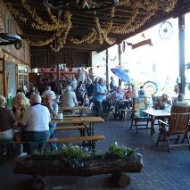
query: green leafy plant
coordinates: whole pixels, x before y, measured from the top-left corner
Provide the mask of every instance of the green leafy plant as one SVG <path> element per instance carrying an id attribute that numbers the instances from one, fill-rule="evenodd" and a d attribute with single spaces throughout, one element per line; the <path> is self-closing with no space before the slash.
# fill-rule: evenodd
<path id="1" fill-rule="evenodd" d="M 127 148 L 127 156 L 130 156 L 135 154 L 137 149 L 133 148 Z"/>
<path id="2" fill-rule="evenodd" d="M 72 145 L 67 146 L 63 145 L 61 149 L 61 153 L 63 156 L 63 160 L 64 158 L 65 162 L 74 167 L 78 167 L 77 166 L 81 165 L 82 160 L 86 155 L 85 151 L 78 146 L 70 146 Z"/>
<path id="3" fill-rule="evenodd" d="M 126 156 L 130 156 L 135 154 L 136 153 L 136 149 L 132 148 L 129 148 L 125 146 L 119 146 L 116 141 L 113 145 L 112 143 L 111 145 L 105 154 L 100 152 L 95 151 L 97 152 L 91 151 L 93 152 L 87 152 L 78 146 L 74 146 L 70 145 L 67 146 L 63 145 L 60 150 L 61 151 L 53 151 L 48 149 L 41 153 L 38 151 L 36 149 L 32 155 L 33 157 L 37 157 L 54 158 L 62 159 L 69 165 L 73 167 L 76 167 L 84 165 L 82 164 L 84 159 L 93 159 L 97 158 L 101 159 L 108 158 L 123 158 Z"/>
<path id="4" fill-rule="evenodd" d="M 96 150 L 97 151 L 94 150 L 89 153 L 91 154 L 86 154 L 88 155 L 84 158 L 87 159 L 94 159 L 98 158 L 101 159 L 105 158 L 105 154 L 100 151 Z"/>
<path id="5" fill-rule="evenodd" d="M 115 143 L 111 145 L 106 153 L 106 157 L 113 157 L 122 158 L 126 156 L 134 155 L 136 153 L 136 149 L 128 148 L 125 146 L 119 146 L 116 141 Z"/>

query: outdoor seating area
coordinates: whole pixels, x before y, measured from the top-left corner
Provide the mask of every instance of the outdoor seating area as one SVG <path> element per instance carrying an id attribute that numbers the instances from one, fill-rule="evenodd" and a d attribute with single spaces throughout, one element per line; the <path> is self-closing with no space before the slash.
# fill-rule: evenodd
<path id="1" fill-rule="evenodd" d="M 54 143 L 70 143 L 74 144 L 79 142 L 83 143 L 83 147 L 85 144 L 85 142 L 89 142 L 87 144 L 89 148 L 90 151 L 95 151 L 95 145 L 96 141 L 103 140 L 105 139 L 105 136 L 101 134 L 99 135 L 95 135 L 95 123 L 101 123 L 105 121 L 102 118 L 98 117 L 87 117 L 87 116 L 83 118 L 73 116 L 75 117 L 71 117 L 60 119 L 56 119 L 54 120 L 58 125 L 57 129 L 56 129 L 58 137 L 51 138 L 46 141 L 40 141 L 26 142 L 25 140 L 21 139 L 21 135 L 20 132 L 16 132 L 17 138 L 7 141 L 0 141 L 0 159 L 2 159 L 4 149 L 2 145 L 7 146 L 8 149 L 11 143 L 12 144 L 18 144 L 18 145 L 27 143 L 31 145 L 36 145 L 43 143 L 43 144 Z M 75 130 L 78 129 L 80 133 L 76 136 L 62 137 L 61 132 L 62 131 Z M 68 126 L 68 124 L 72 124 L 75 126 Z M 61 128 L 60 124 L 61 125 L 63 126 Z"/>
<path id="2" fill-rule="evenodd" d="M 56 103 L 57 109 L 48 106 L 47 102 L 54 103 L 54 98 L 50 98 L 54 91 L 48 91 L 46 95 L 42 96 L 42 105 L 40 102 L 34 103 L 34 101 L 41 101 L 40 94 L 33 94 L 30 98 L 31 105 L 25 113 L 36 105 L 44 109 L 46 105 L 49 111 L 47 115 L 52 117 L 51 122 L 47 121 L 50 132 L 50 125 L 53 124 L 55 125 L 53 136 L 46 140 L 32 141 L 23 139 L 18 137 L 8 141 L 1 141 L 0 153 L 1 168 L 5 167 L 7 163 L 18 164 L 17 175 L 25 174 L 38 176 L 45 175 L 41 181 L 44 187 L 49 187 L 48 182 L 44 183 L 45 179 L 50 177 L 45 174 L 52 176 L 57 176 L 54 169 L 41 170 L 36 168 L 32 173 L 25 162 L 36 164 L 32 162 L 34 152 L 39 151 L 40 155 L 47 151 L 60 152 L 63 146 L 77 146 L 86 152 L 100 155 L 108 149 L 111 144 L 118 144 L 122 146 L 130 147 L 142 156 L 143 160 L 150 156 L 149 153 L 157 155 L 162 154 L 162 160 L 170 154 L 180 154 L 181 151 L 188 155 L 190 150 L 189 131 L 190 107 L 185 100 L 176 99 L 170 104 L 164 99 L 165 95 L 160 97 L 156 102 L 154 98 L 144 97 L 128 97 L 129 93 L 134 93 L 134 91 L 126 91 L 117 86 L 117 89 L 110 94 L 114 103 L 114 110 L 112 111 L 108 101 L 102 103 L 103 109 L 99 108 L 95 101 L 93 101 L 95 112 L 91 112 L 90 106 L 79 106 L 79 105 L 67 107 L 62 106 L 63 101 Z M 130 186 L 130 179 L 137 180 L 134 174 L 132 174 L 133 178 L 130 177 L 131 173 L 143 173 L 144 165 L 141 158 L 142 166 L 137 170 L 129 169 L 125 168 L 125 172 L 128 176 L 122 174 L 122 168 L 117 170 L 118 174 L 116 177 L 114 169 L 109 172 L 96 172 L 89 178 L 97 178 L 93 175 L 104 175 L 105 179 L 111 176 L 103 174 L 115 174 L 111 177 L 116 178 L 117 183 L 124 187 Z M 19 154 L 19 145 L 31 146 L 26 155 Z M 71 177 L 75 174 L 71 173 L 60 172 L 61 177 Z M 104 110 L 109 110 L 109 115 L 104 115 Z M 49 148 L 56 142 L 56 149 Z M 84 176 L 79 174 L 76 168 L 76 176 Z M 25 158 L 21 164 L 19 158 Z M 81 171 L 85 176 L 85 167 Z M 25 163 L 21 169 L 18 165 Z M 108 185 L 116 186 L 109 181 Z M 17 130 L 17 135 L 23 131 Z M 3 104 L 5 98 L 1 96 Z M 14 168 L 8 167 L 12 172 Z M 37 177 L 34 183 L 38 183 Z M 155 104 L 161 106 L 156 108 Z M 96 112 L 98 109 L 103 112 Z M 100 117 L 95 114 L 100 113 Z M 34 118 L 39 118 L 36 114 Z M 38 121 L 43 118 L 43 114 Z M 68 84 L 66 89 L 70 88 Z M 63 183 L 62 188 L 66 185 Z M 23 118 L 20 122 L 24 122 Z M 173 139 L 174 135 L 177 138 Z M 52 163 L 49 162 L 52 168 Z M 38 173 L 34 174 L 35 170 Z M 127 117 L 125 114 L 129 114 Z M 119 120 L 116 118 L 119 116 Z M 31 159 L 31 161 L 26 160 Z M 103 165 L 102 167 L 107 167 Z M 43 190 L 44 188 L 39 189 Z"/>
<path id="3" fill-rule="evenodd" d="M 97 152 L 105 151 L 110 145 L 116 141 L 119 145 L 125 145 L 128 147 L 136 148 L 138 152 L 143 155 L 143 167 L 140 173 L 126 173 L 130 178 L 130 183 L 128 187 L 121 189 L 131 189 L 136 190 L 144 188 L 161 190 L 162 189 L 174 189 L 176 188 L 189 189 L 189 180 L 188 176 L 189 170 L 189 149 L 186 147 L 174 147 L 169 154 L 165 144 L 160 143 L 158 147 L 154 146 L 158 137 L 158 132 L 151 136 L 150 134 L 150 130 L 142 130 L 137 134 L 135 133 L 135 129 L 130 130 L 130 119 L 120 121 L 111 119 L 110 121 L 106 121 L 103 123 L 96 124 L 96 134 L 104 134 L 106 139 L 97 143 L 96 148 Z M 102 174 L 102 175 L 88 177 L 76 176 L 55 176 L 53 175 L 45 177 L 46 183 L 46 189 L 50 189 L 53 190 L 57 188 L 62 189 L 111 189 L 115 188 L 119 189 L 114 182 L 114 180 L 110 181 L 111 175 L 106 175 Z M 25 188 L 29 189 L 30 182 L 33 176 L 20 174 L 13 174 L 13 163 L 14 165 L 15 152 L 4 160 L 3 159 L 3 164 L 0 169 L 0 174 L 1 178 L 0 185 L 2 189 L 6 187 L 6 189 L 13 190 Z M 62 132 L 64 136 L 74 135 L 78 134 L 78 130 L 72 130 L 67 133 Z M 11 183 L 9 182 L 11 177 Z"/>
<path id="4" fill-rule="evenodd" d="M 190 57 L 188 53 L 190 46 L 190 0 L 158 0 L 154 1 L 114 0 L 55 0 L 28 1 L 0 0 L 0 7 L 0 153 L 0 190 L 150 190 L 187 190 L 190 186 L 189 174 L 190 173 Z"/>

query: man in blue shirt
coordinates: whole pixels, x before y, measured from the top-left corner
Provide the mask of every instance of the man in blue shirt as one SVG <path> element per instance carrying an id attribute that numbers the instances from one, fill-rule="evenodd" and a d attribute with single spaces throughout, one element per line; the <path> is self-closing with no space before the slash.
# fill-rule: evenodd
<path id="1" fill-rule="evenodd" d="M 94 84 L 93 95 L 93 101 L 96 107 L 96 114 L 97 116 L 101 116 L 103 108 L 102 103 L 105 98 L 105 96 L 107 92 L 104 86 L 104 84 L 105 82 L 103 78 L 99 78 L 98 82 Z"/>
<path id="2" fill-rule="evenodd" d="M 117 90 L 116 91 L 112 93 L 112 98 L 114 103 L 115 103 L 120 100 L 123 100 L 124 98 L 124 93 L 121 88 L 122 87 L 117 87 Z"/>
<path id="3" fill-rule="evenodd" d="M 123 112 L 119 109 L 121 109 L 123 108 L 124 110 L 124 103 L 120 101 L 124 99 L 124 93 L 122 89 L 120 88 L 122 87 L 117 87 L 116 91 L 112 93 L 112 101 L 115 107 L 114 119 L 115 117 L 115 120 L 117 116 L 120 117 L 121 120 L 123 116 Z"/>
<path id="4" fill-rule="evenodd" d="M 143 86 L 140 86 L 140 90 L 138 92 L 138 96 L 139 98 L 143 98 L 146 97 L 146 93 L 144 89 L 143 90 Z"/>

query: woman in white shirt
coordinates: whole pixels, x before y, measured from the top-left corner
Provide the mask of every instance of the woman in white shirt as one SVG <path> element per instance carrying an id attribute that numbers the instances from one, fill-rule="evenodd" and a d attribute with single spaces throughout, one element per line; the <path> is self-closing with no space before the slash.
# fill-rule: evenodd
<path id="1" fill-rule="evenodd" d="M 78 106 L 78 103 L 75 92 L 72 90 L 71 86 L 67 86 L 66 89 L 66 90 L 61 97 L 62 106 L 65 107 L 73 107 Z"/>

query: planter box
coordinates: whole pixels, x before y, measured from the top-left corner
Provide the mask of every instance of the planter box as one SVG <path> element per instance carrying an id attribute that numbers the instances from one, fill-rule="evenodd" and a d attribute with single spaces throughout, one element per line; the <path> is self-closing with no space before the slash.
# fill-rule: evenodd
<path id="1" fill-rule="evenodd" d="M 37 157 L 28 157 L 16 158 L 14 166 L 14 173 L 19 174 L 29 174 L 35 176 L 44 175 L 42 176 L 49 175 L 54 175 L 77 176 L 90 176 L 102 174 L 113 174 L 115 178 L 118 182 L 119 186 L 123 186 L 123 187 L 129 184 L 129 177 L 124 177 L 123 173 L 131 173 L 140 172 L 142 168 L 143 160 L 143 159 L 142 155 L 138 154 L 131 156 L 127 156 L 124 158 L 99 158 L 89 159 L 83 160 L 81 166 L 77 167 L 73 167 L 68 165 L 64 160 L 60 159 L 53 158 Z M 122 183 L 118 181 L 122 179 Z"/>

